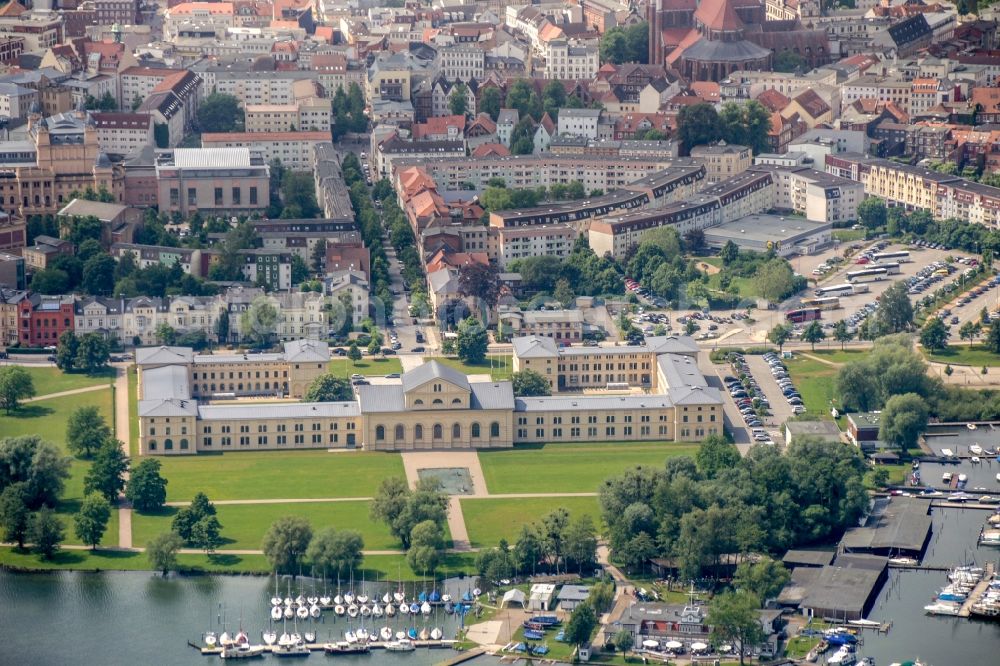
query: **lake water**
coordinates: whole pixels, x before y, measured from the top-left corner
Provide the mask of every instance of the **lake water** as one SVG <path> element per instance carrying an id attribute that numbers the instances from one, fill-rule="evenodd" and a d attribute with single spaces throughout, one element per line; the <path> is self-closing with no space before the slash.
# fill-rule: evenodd
<path id="1" fill-rule="evenodd" d="M 210 576 L 164 578 L 150 573 L 138 572 L 19 574 L 0 572 L 0 633 L 4 641 L 0 664 L 43 665 L 66 663 L 173 665 L 199 663 L 218 663 L 220 658 L 203 656 L 186 644 L 188 640 L 199 642 L 205 630 L 219 630 L 221 615 L 220 603 L 225 603 L 226 624 L 231 632 L 239 628 L 242 611 L 243 627 L 258 644 L 261 631 L 269 626 L 269 600 L 274 592 L 274 578 Z M 429 666 L 452 656 L 452 651 L 420 649 L 412 653 L 387 653 L 380 651 L 369 654 L 335 658 L 351 666 Z M 348 622 L 331 614 L 299 626 L 299 631 L 316 631 L 319 640 L 341 639 Z M 426 626 L 442 626 L 446 637 L 453 637 L 460 623 L 456 617 L 439 611 L 426 621 Z M 376 620 L 376 627 L 388 624 L 396 629 L 425 626 L 424 618 L 402 620 L 398 614 L 394 621 Z M 470 583 L 455 580 L 448 591 L 459 597 Z M 329 659 L 319 652 L 310 658 L 313 662 Z M 308 597 L 312 590 L 311 582 L 303 589 Z M 271 656 L 266 661 L 280 661 Z"/>
<path id="2" fill-rule="evenodd" d="M 274 578 L 212 576 L 163 578 L 151 573 L 140 572 L 17 574 L 0 572 L 0 634 L 5 639 L 0 664 L 39 665 L 75 663 L 174 665 L 217 662 L 218 657 L 203 657 L 187 645 L 187 640 L 198 641 L 205 630 L 219 630 L 221 602 L 225 604 L 228 629 L 238 629 L 241 611 L 244 627 L 255 642 L 268 624 L 269 599 L 274 593 Z M 887 636 L 865 631 L 862 654 L 874 657 L 878 666 L 919 657 L 932 666 L 1000 664 L 1000 623 L 925 616 L 923 608 L 946 582 L 945 572 L 893 571 L 871 614 L 872 619 L 894 624 Z M 975 538 L 988 513 L 970 509 L 936 509 L 933 513 L 933 534 L 924 563 L 949 566 L 969 562 L 1000 562 L 1000 548 L 978 548 Z M 421 650 L 406 654 L 377 652 L 370 655 L 335 658 L 352 666 L 432 666 L 453 654 L 445 650 Z M 348 624 L 331 615 L 307 626 L 322 640 L 341 637 Z M 440 612 L 429 619 L 428 626 L 441 626 L 449 637 L 454 635 L 460 620 Z M 471 580 L 453 580 L 440 589 L 458 597 L 471 586 Z M 423 627 L 423 618 L 414 623 L 397 617 L 394 628 Z M 306 581 L 301 589 L 309 596 L 313 584 Z M 317 653 L 309 660 L 325 662 L 328 658 Z M 497 660 L 478 659 L 493 666 Z M 285 597 L 285 582 L 278 591 Z"/>

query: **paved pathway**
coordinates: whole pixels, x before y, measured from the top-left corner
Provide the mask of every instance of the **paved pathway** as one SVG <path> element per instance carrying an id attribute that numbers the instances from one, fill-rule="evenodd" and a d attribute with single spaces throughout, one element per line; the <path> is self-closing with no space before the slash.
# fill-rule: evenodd
<path id="1" fill-rule="evenodd" d="M 251 549 L 218 549 L 212 552 L 218 555 L 262 555 L 264 551 Z M 130 552 L 145 553 L 146 547 L 118 546 L 99 546 L 95 551 Z M 362 553 L 367 556 L 383 556 L 404 555 L 406 550 L 363 550 Z M 92 551 L 91 546 L 80 544 L 62 544 L 59 549 L 75 551 Z M 204 550 L 192 548 L 181 548 L 178 552 L 184 554 L 204 554 Z M 472 548 L 462 551 L 452 548 L 445 551 L 450 553 L 459 552 L 478 552 L 477 548 Z M 7 547 L 13 547 L 17 545 L 10 542 L 1 542 L 0 546 Z M 25 547 L 30 547 L 30 542 Z"/>
<path id="2" fill-rule="evenodd" d="M 465 523 L 459 496 L 451 496 L 449 499 L 449 507 L 447 520 L 452 539 L 452 546 L 455 551 L 463 552 L 467 552 L 471 550 L 471 545 Z"/>
<path id="3" fill-rule="evenodd" d="M 349 502 L 361 502 L 372 501 L 374 497 L 340 497 L 336 498 L 273 498 L 222 500 L 213 500 L 213 505 L 256 505 L 279 504 L 324 503 Z M 591 497 L 596 497 L 599 493 L 591 492 L 583 492 L 579 493 L 516 493 L 479 496 L 490 499 L 517 499 L 540 498 Z M 188 506 L 191 501 L 170 501 L 165 503 L 166 506 L 181 507 Z M 461 495 L 454 498 L 461 499 L 467 497 L 477 497 L 473 495 Z"/>
<path id="4" fill-rule="evenodd" d="M 598 561 L 611 576 L 615 583 L 615 593 L 614 604 L 611 610 L 599 618 L 601 628 L 594 640 L 594 646 L 603 646 L 613 636 L 613 627 L 609 624 L 610 618 L 620 617 L 629 606 L 634 603 L 633 586 L 623 572 L 609 560 L 610 551 L 606 542 L 602 540 L 598 542 L 597 555 Z"/>
<path id="5" fill-rule="evenodd" d="M 100 384 L 96 385 L 74 389 L 33 397 L 22 401 L 24 403 L 28 403 L 57 398 L 92 392 L 100 390 L 104 390 L 108 388 L 108 384 Z"/>
<path id="6" fill-rule="evenodd" d="M 117 375 L 116 374 L 114 395 L 115 401 L 114 410 L 115 420 L 114 427 L 115 435 L 121 442 L 126 458 L 130 453 L 129 389 L 127 369 L 122 367 L 116 367 Z M 130 503 L 122 495 L 118 499 L 119 525 L 118 546 L 129 549 L 132 545 L 132 511 Z"/>
<path id="7" fill-rule="evenodd" d="M 403 354 L 398 357 L 401 363 L 402 370 L 407 373 L 423 364 L 423 357 L 415 354 Z"/>
<path id="8" fill-rule="evenodd" d="M 403 462 L 407 480 L 411 487 L 415 487 L 419 477 L 418 470 L 436 468 L 465 468 L 469 470 L 473 487 L 473 492 L 471 496 L 487 496 L 488 493 L 477 452 L 473 451 L 417 451 L 415 452 L 402 452 L 401 456 Z"/>

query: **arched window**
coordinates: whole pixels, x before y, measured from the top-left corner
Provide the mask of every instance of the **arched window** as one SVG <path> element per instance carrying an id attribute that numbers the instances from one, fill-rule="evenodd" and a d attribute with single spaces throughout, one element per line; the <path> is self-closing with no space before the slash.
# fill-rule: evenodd
<path id="1" fill-rule="evenodd" d="M 461 427 L 459 423 L 454 423 L 452 429 L 452 439 L 455 440 L 461 439 Z"/>
<path id="2" fill-rule="evenodd" d="M 443 427 L 439 424 L 435 424 L 433 427 L 433 439 L 441 439 L 443 436 Z"/>
<path id="3" fill-rule="evenodd" d="M 148 443 L 148 450 L 153 451 L 155 451 L 157 447 L 156 441 L 151 439 Z"/>
<path id="4" fill-rule="evenodd" d="M 399 424 L 395 426 L 394 438 L 396 442 L 401 441 L 405 439 L 405 434 L 404 425 Z"/>
<path id="5" fill-rule="evenodd" d="M 443 404 L 443 401 L 439 398 L 435 398 L 432 403 L 436 405 Z"/>
<path id="6" fill-rule="evenodd" d="M 384 441 L 385 437 L 385 429 L 383 425 L 377 425 L 375 432 L 375 437 L 377 441 Z"/>
<path id="7" fill-rule="evenodd" d="M 492 422 L 490 426 L 490 437 L 500 437 L 500 426 L 498 422 Z"/>
<path id="8" fill-rule="evenodd" d="M 460 400 L 462 399 L 457 397 L 452 400 L 452 404 L 461 404 L 462 400 Z"/>
<path id="9" fill-rule="evenodd" d="M 416 399 L 414 402 L 415 405 L 422 405 L 424 404 L 422 399 Z"/>
<path id="10" fill-rule="evenodd" d="M 180 440 L 180 449 L 182 450 L 186 450 L 190 447 L 189 446 L 188 440 L 185 438 Z"/>
<path id="11" fill-rule="evenodd" d="M 474 422 L 471 427 L 471 434 L 472 438 L 478 438 L 481 436 L 480 431 L 480 424 Z"/>
<path id="12" fill-rule="evenodd" d="M 414 436 L 415 440 L 422 440 L 423 436 L 423 430 L 422 425 L 418 424 L 414 428 Z"/>
<path id="13" fill-rule="evenodd" d="M 166 439 L 164 442 L 164 449 L 167 450 L 172 450 L 173 448 L 173 444 L 172 439 Z"/>

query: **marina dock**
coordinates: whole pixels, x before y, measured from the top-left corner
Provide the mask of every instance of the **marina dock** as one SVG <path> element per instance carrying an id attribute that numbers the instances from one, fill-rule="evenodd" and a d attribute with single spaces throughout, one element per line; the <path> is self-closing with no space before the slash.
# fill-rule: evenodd
<path id="1" fill-rule="evenodd" d="M 456 666 L 472 659 L 486 653 L 488 651 L 483 647 L 477 647 L 466 651 L 464 651 L 455 656 L 443 661 L 437 663 L 435 666 Z"/>
<path id="2" fill-rule="evenodd" d="M 988 562 L 985 567 L 985 571 L 983 577 L 966 599 L 959 612 L 959 617 L 968 618 L 970 615 L 970 611 L 973 605 L 978 602 L 985 593 L 993 579 L 995 570 L 993 562 Z"/>
<path id="3" fill-rule="evenodd" d="M 417 648 L 426 648 L 437 649 L 452 648 L 457 641 L 453 640 L 412 640 L 412 644 Z M 189 646 L 198 650 L 205 656 L 218 655 L 222 652 L 222 647 L 207 647 L 188 641 Z M 441 663 L 450 665 L 459 664 L 481 654 L 482 652 L 474 654 L 464 652 L 452 659 Z M 325 651 L 328 645 L 335 645 L 327 642 L 320 643 L 305 643 L 307 649 L 313 652 L 320 652 Z M 385 649 L 385 642 L 376 641 L 367 643 L 368 650 Z M 265 653 L 275 652 L 279 649 L 277 645 L 263 645 Z"/>

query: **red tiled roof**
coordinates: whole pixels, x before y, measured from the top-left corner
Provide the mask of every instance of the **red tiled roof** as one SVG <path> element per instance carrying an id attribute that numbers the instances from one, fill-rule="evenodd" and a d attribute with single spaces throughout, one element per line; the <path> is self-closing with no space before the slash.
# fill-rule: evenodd
<path id="1" fill-rule="evenodd" d="M 486 143 L 478 146 L 472 151 L 471 156 L 474 157 L 479 157 L 494 156 L 505 157 L 510 155 L 510 151 L 504 146 L 498 143 Z"/>
<path id="2" fill-rule="evenodd" d="M 756 100 L 772 112 L 777 112 L 787 107 L 791 100 L 781 93 L 774 89 L 768 89 L 761 93 Z"/>
<path id="3" fill-rule="evenodd" d="M 694 14 L 695 18 L 699 20 L 709 29 L 720 31 L 735 31 L 743 28 L 744 24 L 737 14 L 734 7 L 729 0 L 703 0 Z"/>

